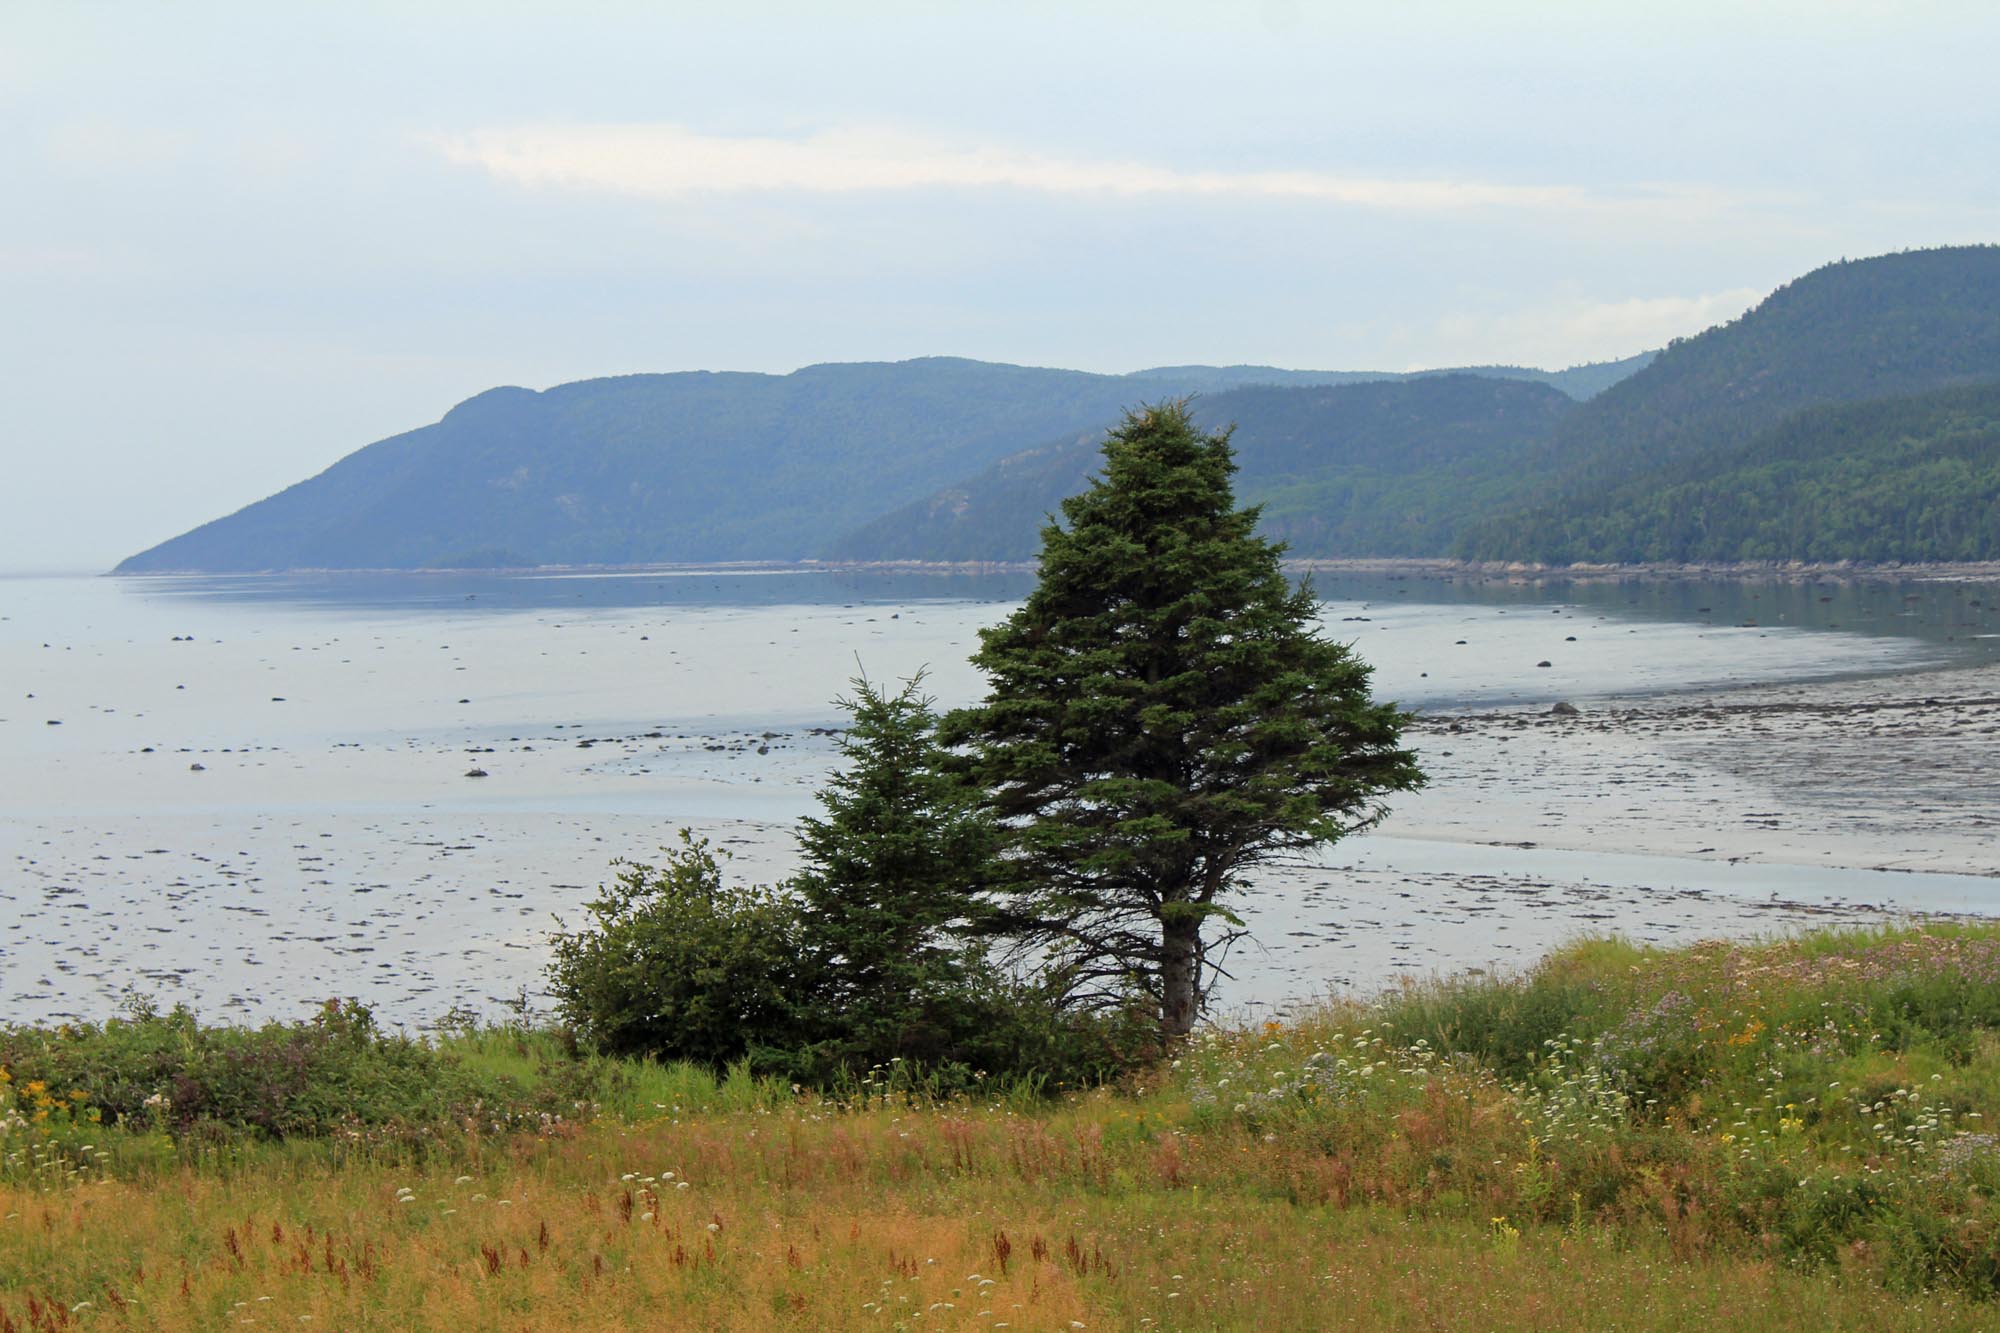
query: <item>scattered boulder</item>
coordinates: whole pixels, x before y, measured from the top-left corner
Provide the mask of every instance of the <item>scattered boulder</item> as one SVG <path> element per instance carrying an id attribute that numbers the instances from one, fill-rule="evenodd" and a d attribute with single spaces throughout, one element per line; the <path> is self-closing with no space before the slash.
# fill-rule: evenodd
<path id="1" fill-rule="evenodd" d="M 1535 665 L 1539 668 L 1552 668 L 1552 662 L 1548 660 L 1542 660 Z"/>
<path id="2" fill-rule="evenodd" d="M 1577 707 L 1566 701 L 1557 701 L 1548 711 L 1550 715 L 1568 717 L 1577 716 L 1581 713 Z"/>
<path id="3" fill-rule="evenodd" d="M 189 772 L 206 772 L 205 765 L 198 762 L 189 764 Z"/>
<path id="4" fill-rule="evenodd" d="M 465 777 L 474 779 L 485 778 L 489 776 L 488 772 L 482 768 L 474 767 L 464 774 Z"/>

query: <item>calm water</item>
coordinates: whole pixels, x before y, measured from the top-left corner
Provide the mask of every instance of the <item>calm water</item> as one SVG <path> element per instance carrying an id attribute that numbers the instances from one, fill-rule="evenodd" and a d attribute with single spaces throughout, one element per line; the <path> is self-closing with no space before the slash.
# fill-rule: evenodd
<path id="1" fill-rule="evenodd" d="M 858 670 L 889 680 L 920 670 L 943 705 L 970 701 L 981 687 L 965 656 L 1030 586 L 1025 576 L 657 569 L 613 574 L 336 575 L 206 579 L 0 578 L 0 862 L 0 1019 L 103 1014 L 127 986 L 242 1016 L 289 1012 L 302 1000 L 356 992 L 411 1020 L 533 987 L 551 912 L 573 911 L 614 855 L 645 855 L 677 820 L 699 821 L 743 856 L 747 873 L 783 872 L 786 823 L 804 811 L 830 760 L 831 699 Z M 1922 669 L 1992 659 L 2000 650 L 2000 586 L 1936 583 L 1579 583 L 1320 575 L 1325 625 L 1375 664 L 1378 694 L 1431 710 Z M 1853 872 L 1837 884 L 1778 868 L 1715 874 L 1653 858 L 1595 856 L 1551 870 L 1511 849 L 1409 844 L 1384 837 L 1341 847 L 1357 883 L 1433 884 L 1450 900 L 1468 876 L 1563 875 L 1673 893 L 1698 874 L 1719 894 L 1979 902 L 1980 885 Z M 1340 976 L 1338 931 L 1273 918 L 1270 934 L 1299 941 L 1231 992 L 1239 1000 L 1271 999 Z M 1405 934 L 1444 929 L 1413 917 Z"/>

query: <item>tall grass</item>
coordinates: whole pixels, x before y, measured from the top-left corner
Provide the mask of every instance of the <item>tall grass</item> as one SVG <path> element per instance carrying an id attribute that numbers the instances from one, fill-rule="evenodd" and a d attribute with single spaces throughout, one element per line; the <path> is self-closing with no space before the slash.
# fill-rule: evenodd
<path id="1" fill-rule="evenodd" d="M 1330 1005 L 1296 1022 L 1203 1033 L 1168 1060 L 1115 1086 L 1045 1098 L 1019 1086 L 940 1100 L 918 1074 L 883 1068 L 830 1096 L 731 1071 L 591 1060 L 552 1034 L 520 1026 L 454 1033 L 426 1047 L 472 1085 L 570 1104 L 573 1115 L 499 1123 L 478 1115 L 432 1135 L 224 1135 L 91 1115 L 90 1089 L 24 1091 L 23 1069 L 10 1070 L 0 1191 L 0 1331 L 82 1325 L 211 1329 L 244 1321 L 353 1327 L 1241 1328 L 1288 1320 L 1302 1327 L 1978 1328 L 2000 1319 L 2000 1138 L 1985 1126 L 2000 1113 L 2000 930 L 1934 926 L 1658 951 L 1602 940 L 1568 948 L 1523 976 L 1414 987 L 1374 1005 Z"/>

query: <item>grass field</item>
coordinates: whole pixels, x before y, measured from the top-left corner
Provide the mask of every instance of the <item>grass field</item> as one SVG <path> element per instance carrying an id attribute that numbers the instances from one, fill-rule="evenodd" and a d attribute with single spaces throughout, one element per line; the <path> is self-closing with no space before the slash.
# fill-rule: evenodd
<path id="1" fill-rule="evenodd" d="M 284 1120 L 317 1128 L 280 1133 L 228 1124 L 227 1106 L 265 1106 L 201 1088 L 218 1112 L 190 1124 L 166 1112 L 198 1089 L 186 1070 L 148 1092 L 134 1050 L 161 1068 L 160 1019 L 57 1032 L 9 1032 L 0 1105 L 0 1329 L 293 1327 L 410 1328 L 1990 1328 L 2000 1324 L 2000 1142 L 1983 1127 L 2000 1109 L 2000 929 L 1929 927 L 1651 953 L 1606 940 L 1575 945 L 1523 977 L 1420 987 L 1369 1006 L 1334 1006 L 1287 1026 L 1202 1034 L 1173 1061 L 1110 1087 L 1042 1099 L 1018 1089 L 941 1102 L 910 1095 L 897 1070 L 834 1100 L 735 1073 L 577 1060 L 550 1033 L 496 1028 L 422 1048 L 453 1072 L 401 1088 L 414 1107 L 440 1085 L 518 1090 L 518 1105 L 460 1104 L 438 1122 L 377 1114 L 356 1080 L 352 1115 Z M 117 1095 L 50 1080 L 87 1066 Z"/>

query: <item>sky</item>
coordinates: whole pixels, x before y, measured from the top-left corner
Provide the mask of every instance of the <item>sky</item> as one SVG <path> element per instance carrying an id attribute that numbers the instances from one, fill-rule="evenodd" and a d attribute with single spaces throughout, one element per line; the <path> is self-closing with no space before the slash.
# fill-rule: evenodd
<path id="1" fill-rule="evenodd" d="M 1916 0 L 1269 3 L 756 4 L 244 3 L 6 0 L 0 19 L 0 569 L 95 569 L 313 474 L 365 443 L 424 424 L 485 387 L 692 368 L 785 372 L 807 363 L 946 355 L 1114 372 L 1180 362 L 1387 370 L 1498 362 L 1556 367 L 1629 355 L 1737 316 L 1777 286 L 1828 261 L 1914 247 L 2000 240 L 1999 97 L 2000 5 Z"/>

